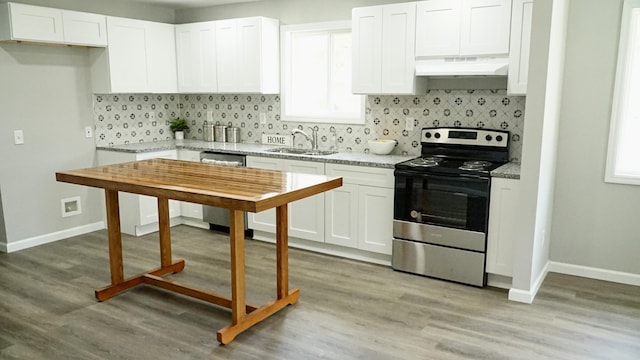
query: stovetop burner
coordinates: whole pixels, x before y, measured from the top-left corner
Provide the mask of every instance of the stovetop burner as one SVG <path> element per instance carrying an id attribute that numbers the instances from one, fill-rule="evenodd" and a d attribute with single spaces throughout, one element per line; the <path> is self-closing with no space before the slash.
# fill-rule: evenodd
<path id="1" fill-rule="evenodd" d="M 433 156 L 429 156 L 427 157 L 422 157 L 414 159 L 409 161 L 408 165 L 410 166 L 419 167 L 431 167 L 438 166 L 442 162 L 442 158 L 440 158 Z"/>
<path id="2" fill-rule="evenodd" d="M 492 163 L 487 161 L 477 160 L 472 160 L 470 161 L 465 161 L 459 168 L 460 170 L 471 171 L 482 171 L 487 169 L 491 167 Z"/>

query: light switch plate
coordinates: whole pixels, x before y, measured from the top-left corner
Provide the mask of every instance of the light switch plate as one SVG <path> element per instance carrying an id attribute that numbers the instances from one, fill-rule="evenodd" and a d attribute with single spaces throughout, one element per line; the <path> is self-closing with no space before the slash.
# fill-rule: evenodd
<path id="1" fill-rule="evenodd" d="M 85 137 L 87 138 L 91 138 L 93 135 L 92 127 L 90 126 L 86 126 L 85 129 Z"/>
<path id="2" fill-rule="evenodd" d="M 414 118 L 410 117 L 407 117 L 405 120 L 405 130 L 410 131 L 412 131 L 414 128 Z"/>
<path id="3" fill-rule="evenodd" d="M 23 130 L 14 130 L 14 144 L 17 145 L 24 144 L 24 135 Z"/>

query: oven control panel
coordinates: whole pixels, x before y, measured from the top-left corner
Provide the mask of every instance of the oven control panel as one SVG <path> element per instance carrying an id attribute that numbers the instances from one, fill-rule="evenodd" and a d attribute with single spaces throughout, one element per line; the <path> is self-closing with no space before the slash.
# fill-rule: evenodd
<path id="1" fill-rule="evenodd" d="M 508 147 L 509 131 L 479 129 L 461 128 L 446 128 L 422 128 L 421 142 L 426 143 L 445 144 L 468 145 L 503 147 Z"/>

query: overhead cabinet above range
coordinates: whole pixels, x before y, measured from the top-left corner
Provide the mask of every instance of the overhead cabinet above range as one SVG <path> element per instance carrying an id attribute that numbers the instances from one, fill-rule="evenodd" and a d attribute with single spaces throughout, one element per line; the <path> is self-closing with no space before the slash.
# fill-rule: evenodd
<path id="1" fill-rule="evenodd" d="M 58 44 L 97 47 L 103 47 L 107 45 L 106 23 L 104 15 L 65 10 L 53 8 L 13 3 L 0 4 L 0 41 L 31 42 L 47 44 Z"/>
<path id="2" fill-rule="evenodd" d="M 476 75 L 507 75 L 511 18 L 511 0 L 429 0 L 417 2 L 416 46 L 417 70 L 418 75 L 437 76 Z"/>

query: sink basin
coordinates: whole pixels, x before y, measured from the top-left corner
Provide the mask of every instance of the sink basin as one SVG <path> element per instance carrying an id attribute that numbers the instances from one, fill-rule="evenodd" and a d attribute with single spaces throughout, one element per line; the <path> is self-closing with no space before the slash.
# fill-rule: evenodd
<path id="1" fill-rule="evenodd" d="M 326 150 L 300 149 L 301 148 L 271 148 L 271 149 L 264 150 L 268 152 L 287 154 L 294 154 L 314 156 L 324 156 L 334 154 L 338 151 Z"/>

